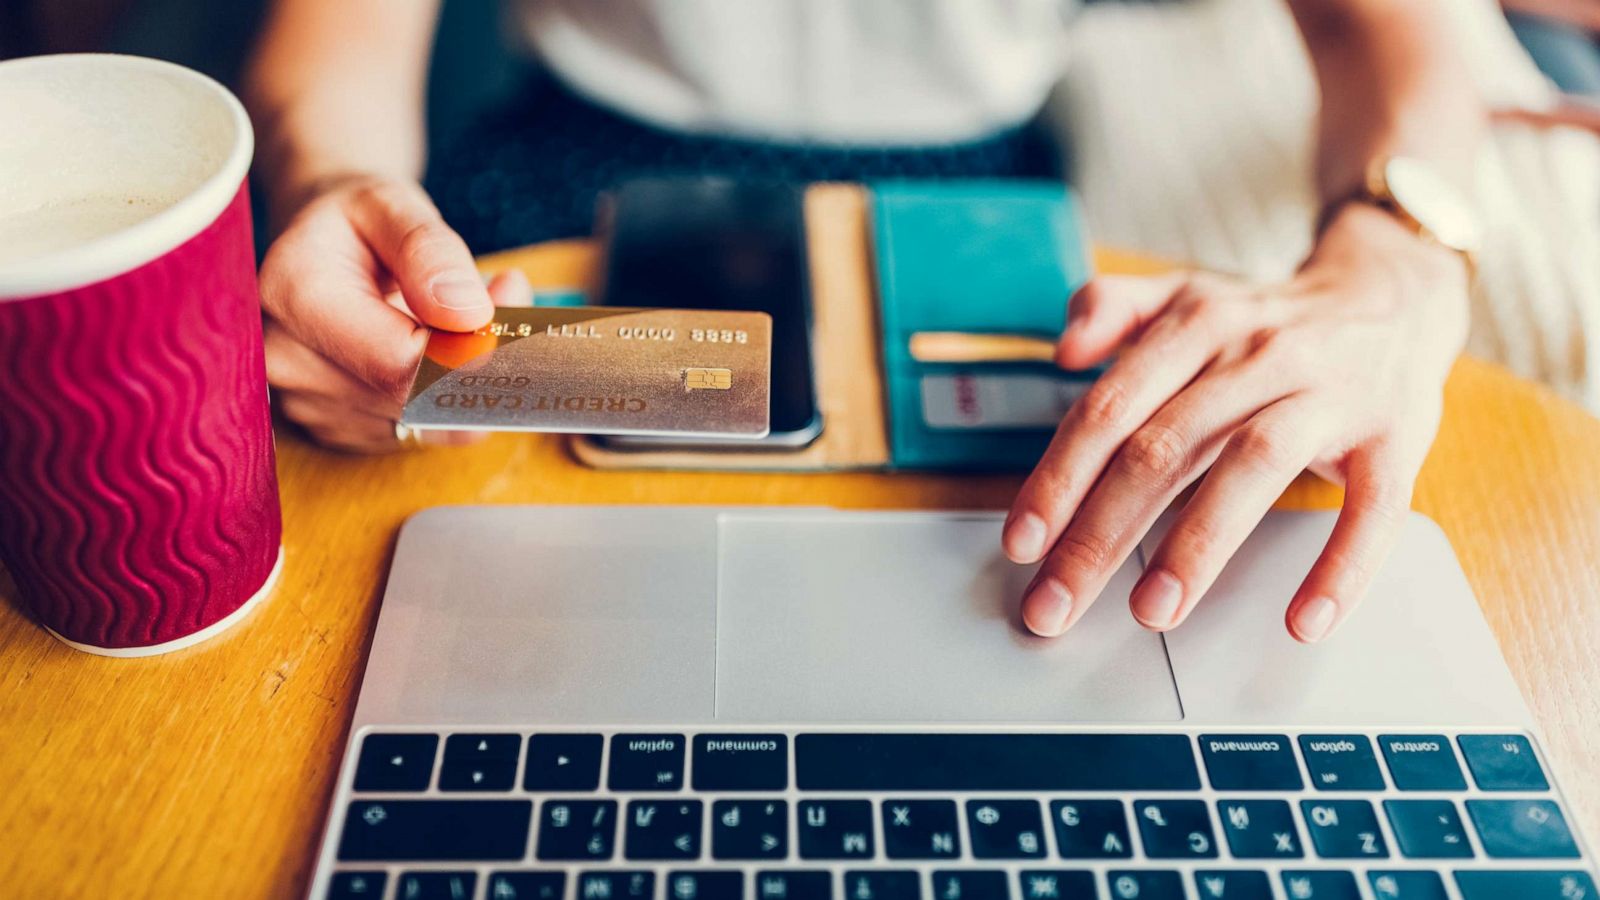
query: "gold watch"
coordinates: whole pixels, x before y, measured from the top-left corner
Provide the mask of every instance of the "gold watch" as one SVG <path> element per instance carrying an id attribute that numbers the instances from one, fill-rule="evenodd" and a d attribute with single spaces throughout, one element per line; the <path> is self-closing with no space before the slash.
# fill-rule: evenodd
<path id="1" fill-rule="evenodd" d="M 1464 194 L 1455 187 L 1431 164 L 1413 157 L 1390 156 L 1376 159 L 1368 166 L 1362 186 L 1355 193 L 1328 204 L 1318 223 L 1319 233 L 1336 212 L 1348 202 L 1365 202 L 1386 211 L 1423 238 L 1459 253 L 1466 259 L 1470 271 L 1474 270 L 1482 236 L 1482 225 L 1476 211 Z"/>

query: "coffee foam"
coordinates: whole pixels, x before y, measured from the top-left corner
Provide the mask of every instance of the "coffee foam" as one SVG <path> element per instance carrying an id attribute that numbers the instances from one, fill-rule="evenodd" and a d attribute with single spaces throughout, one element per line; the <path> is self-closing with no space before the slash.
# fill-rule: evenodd
<path id="1" fill-rule="evenodd" d="M 0 214 L 0 265 L 31 260 L 65 250 L 123 230 L 144 221 L 173 204 L 172 198 L 128 197 L 106 197 L 83 197 L 36 207 L 9 215 Z"/>
<path id="2" fill-rule="evenodd" d="M 218 102 L 216 86 L 174 67 L 126 57 L 79 57 L 23 59 L 0 67 L 0 117 L 7 123 L 0 131 L 0 272 L 70 253 L 138 226 L 177 206 L 223 169 L 239 138 L 240 125 L 227 105 Z"/>

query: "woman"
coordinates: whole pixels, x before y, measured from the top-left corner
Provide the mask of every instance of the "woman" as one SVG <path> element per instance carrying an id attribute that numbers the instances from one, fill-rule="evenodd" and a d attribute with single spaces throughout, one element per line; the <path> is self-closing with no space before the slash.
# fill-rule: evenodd
<path id="1" fill-rule="evenodd" d="M 594 186 L 642 168 L 773 173 L 856 179 L 906 171 L 956 175 L 1040 175 L 1041 163 L 1026 126 L 1058 75 L 1059 2 L 934 0 L 756 0 L 735 4 L 703 0 L 522 0 L 517 24 L 557 82 L 533 104 L 468 136 L 468 147 L 440 164 L 448 221 L 421 188 L 423 84 L 437 2 L 277 0 L 252 68 L 247 95 L 260 129 L 260 171 L 279 233 L 261 267 L 269 373 L 284 413 L 329 445 L 372 452 L 396 447 L 393 423 L 428 327 L 473 329 L 527 292 L 514 275 L 483 287 L 454 222 L 488 245 L 540 239 L 582 227 Z M 1484 121 L 1432 0 L 1289 0 L 1322 88 L 1316 182 L 1324 206 L 1313 251 L 1288 283 L 1252 286 L 1209 274 L 1097 279 L 1073 297 L 1057 360 L 1074 369 L 1118 358 L 1066 418 L 1048 452 L 1021 490 L 1004 530 L 1004 550 L 1017 563 L 1043 562 L 1023 601 L 1023 619 L 1038 634 L 1061 635 L 1083 614 L 1164 507 L 1190 482 L 1201 484 L 1156 552 L 1130 601 L 1136 619 L 1155 631 L 1179 625 L 1284 486 L 1306 467 L 1346 487 L 1345 506 L 1327 546 L 1287 608 L 1287 628 L 1300 641 L 1322 640 L 1355 607 L 1394 539 L 1440 414 L 1442 384 L 1466 334 L 1469 260 L 1372 193 L 1372 171 L 1421 171 L 1435 198 L 1469 182 Z M 404 310 L 383 299 L 397 287 Z"/>

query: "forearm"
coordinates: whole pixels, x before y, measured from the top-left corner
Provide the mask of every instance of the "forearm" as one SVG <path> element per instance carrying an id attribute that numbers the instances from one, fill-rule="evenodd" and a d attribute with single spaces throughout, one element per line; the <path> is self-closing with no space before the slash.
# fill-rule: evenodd
<path id="1" fill-rule="evenodd" d="M 1288 0 L 1311 56 L 1322 97 L 1317 129 L 1316 186 L 1324 203 L 1350 195 L 1360 184 L 1370 161 L 1394 154 L 1424 159 L 1463 190 L 1469 190 L 1487 117 L 1450 35 L 1443 11 L 1434 0 Z"/>
<path id="2" fill-rule="evenodd" d="M 420 175 L 425 151 L 424 115 L 426 73 L 439 0 L 278 0 L 272 6 L 261 39 L 245 75 L 245 100 L 257 128 L 257 166 L 274 220 L 280 223 L 314 193 L 317 185 L 348 171 L 414 179 Z"/>

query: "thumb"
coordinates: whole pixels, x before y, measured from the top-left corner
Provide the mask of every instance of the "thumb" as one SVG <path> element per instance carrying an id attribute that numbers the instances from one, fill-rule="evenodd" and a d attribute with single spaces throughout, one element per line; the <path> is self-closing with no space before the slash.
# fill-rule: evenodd
<path id="1" fill-rule="evenodd" d="M 1068 369 L 1086 369 L 1102 363 L 1162 310 L 1187 279 L 1186 275 L 1175 273 L 1155 276 L 1098 276 L 1079 289 L 1070 300 L 1068 320 L 1058 345 L 1056 359 L 1060 367 Z"/>
<path id="2" fill-rule="evenodd" d="M 456 331 L 471 331 L 491 322 L 494 305 L 465 242 L 445 223 L 434 205 L 418 185 L 382 180 L 357 190 L 347 205 L 347 214 L 357 231 L 394 278 L 408 307 L 420 322 L 437 328 Z"/>

